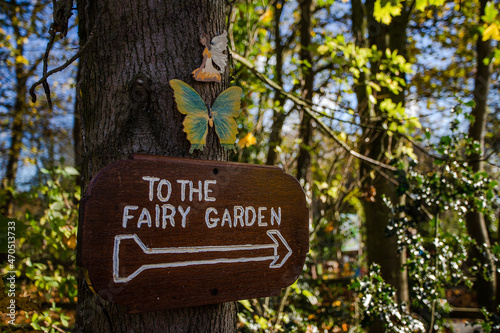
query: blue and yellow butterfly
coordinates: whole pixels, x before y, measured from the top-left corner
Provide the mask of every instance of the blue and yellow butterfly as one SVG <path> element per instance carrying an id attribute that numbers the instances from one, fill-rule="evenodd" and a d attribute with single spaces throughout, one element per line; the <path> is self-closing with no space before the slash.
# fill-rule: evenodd
<path id="1" fill-rule="evenodd" d="M 179 112 L 186 115 L 183 123 L 184 129 L 191 144 L 190 154 L 196 149 L 203 150 L 206 143 L 206 138 L 208 131 L 208 126 L 215 127 L 215 131 L 220 141 L 221 146 L 227 149 L 233 149 L 236 140 L 237 128 L 237 124 L 234 118 L 238 116 L 240 112 L 242 89 L 239 87 L 231 87 L 223 91 L 216 99 L 212 107 L 206 105 L 200 96 L 194 89 L 184 82 L 176 79 L 169 81 L 170 85 L 174 91 L 174 96 Z"/>

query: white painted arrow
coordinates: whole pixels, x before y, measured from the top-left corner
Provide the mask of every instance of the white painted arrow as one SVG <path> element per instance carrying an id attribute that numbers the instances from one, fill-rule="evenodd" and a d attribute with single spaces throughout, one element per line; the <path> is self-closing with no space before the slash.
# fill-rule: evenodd
<path id="1" fill-rule="evenodd" d="M 137 234 L 123 234 L 115 236 L 113 256 L 113 278 L 115 283 L 122 283 L 129 282 L 142 272 L 149 269 L 181 267 L 185 266 L 202 265 L 225 263 L 233 263 L 263 261 L 272 260 L 269 266 L 271 268 L 280 268 L 292 254 L 292 250 L 278 230 L 268 230 L 267 234 L 274 243 L 270 244 L 257 245 L 251 244 L 219 246 L 204 246 L 182 247 L 160 248 L 148 248 L 141 240 Z M 131 274 L 125 277 L 119 277 L 119 254 L 121 241 L 127 239 L 132 239 L 138 244 L 145 254 L 180 254 L 191 253 L 214 252 L 225 252 L 266 249 L 274 249 L 274 254 L 270 256 L 254 257 L 226 258 L 218 258 L 206 260 L 182 261 L 178 262 L 151 264 L 143 265 Z M 278 264 L 279 257 L 278 250 L 280 242 L 285 246 L 288 252 Z"/>

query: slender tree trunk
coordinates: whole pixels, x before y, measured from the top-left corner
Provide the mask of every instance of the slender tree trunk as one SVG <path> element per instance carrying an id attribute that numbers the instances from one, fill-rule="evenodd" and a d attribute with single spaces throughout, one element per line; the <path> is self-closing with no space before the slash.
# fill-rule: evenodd
<path id="1" fill-rule="evenodd" d="M 361 0 L 351 0 L 352 7 L 351 14 L 352 25 L 352 29 L 355 42 L 356 46 L 361 47 L 367 47 L 367 40 L 365 36 L 366 32 L 366 19 L 365 7 Z M 358 106 L 357 104 L 357 113 L 361 115 L 366 112 L 370 112 L 369 104 L 369 100 L 367 94 L 366 78 L 367 74 L 365 71 L 360 72 L 357 84 L 353 87 L 357 97 Z"/>
<path id="2" fill-rule="evenodd" d="M 82 138 L 80 117 L 79 106 L 79 99 L 78 94 L 76 94 L 75 101 L 74 117 L 73 130 L 73 141 L 74 161 L 74 165 L 77 170 L 81 170 L 82 158 Z M 78 66 L 77 75 L 77 82 L 80 82 L 80 66 Z M 78 177 L 77 182 L 78 185 L 81 185 L 81 177 Z"/>
<path id="3" fill-rule="evenodd" d="M 208 103 L 212 103 L 217 95 L 227 86 L 229 72 L 223 74 L 223 83 L 196 83 L 190 73 L 199 66 L 202 60 L 203 47 L 200 43 L 200 35 L 206 33 L 212 37 L 221 34 L 225 28 L 225 1 L 209 0 L 142 1 L 130 0 L 87 1 L 78 0 L 79 32 L 82 46 L 90 42 L 81 58 L 81 79 L 78 85 L 79 109 L 81 115 L 83 144 L 82 159 L 83 192 L 95 173 L 112 162 L 127 158 L 130 154 L 137 153 L 171 156 L 189 156 L 189 144 L 182 129 L 182 115 L 177 111 L 169 83 L 169 79 L 180 79 L 193 86 Z M 90 290 L 86 280 L 82 278 L 79 284 L 79 298 L 77 308 L 76 332 L 234 332 L 236 328 L 236 303 L 231 303 L 130 315 L 120 306 L 105 301 Z M 206 159 L 227 160 L 229 154 L 221 148 L 212 129 L 207 136 L 207 146 L 203 152 L 195 151 L 192 157 Z"/>
<path id="4" fill-rule="evenodd" d="M 483 213 L 472 211 L 466 214 L 466 224 L 469 235 L 475 240 L 479 248 L 474 248 L 471 255 L 478 260 L 483 266 L 488 267 L 489 277 L 485 278 L 482 274 L 478 275 L 475 285 L 480 305 L 485 306 L 488 310 L 493 311 L 495 307 L 496 284 L 495 263 L 491 253 L 490 241 L 486 224 Z M 475 141 L 479 142 L 481 151 L 484 151 L 484 139 L 485 135 L 488 110 L 487 101 L 489 89 L 492 65 L 491 61 L 487 66 L 483 61 L 492 53 L 491 40 L 483 41 L 479 34 L 476 45 L 477 61 L 477 66 L 475 78 L 474 95 L 475 106 L 472 111 L 472 115 L 474 119 L 469 128 L 469 137 Z M 480 154 L 472 154 L 469 157 L 471 167 L 474 172 L 478 172 L 483 171 L 483 164 Z M 480 10 L 479 17 L 484 15 L 484 11 L 487 1 L 485 0 L 480 0 Z"/>
<path id="5" fill-rule="evenodd" d="M 302 68 L 301 98 L 307 100 L 312 100 L 313 95 L 314 73 L 312 68 L 313 62 L 313 54 L 311 50 L 312 13 L 313 0 L 301 0 L 299 3 L 301 13 L 300 40 L 301 44 L 300 53 L 300 58 L 302 63 L 301 70 Z M 299 137 L 301 140 L 297 163 L 297 178 L 305 188 L 308 200 L 310 200 L 311 183 L 312 179 L 311 168 L 311 152 L 313 128 L 312 119 L 308 113 L 302 111 Z"/>
<path id="6" fill-rule="evenodd" d="M 16 95 L 12 113 L 12 123 L 10 141 L 10 146 L 7 155 L 7 161 L 5 177 L 2 182 L 2 188 L 4 189 L 5 199 L 2 205 L 1 212 L 6 216 L 13 216 L 14 212 L 14 201 L 13 190 L 15 187 L 15 183 L 17 176 L 19 161 L 23 144 L 22 143 L 24 132 L 24 115 L 27 104 L 26 98 L 27 94 L 27 76 L 24 63 L 16 61 L 15 66 L 16 83 L 15 90 Z M 24 52 L 24 42 L 17 26 L 14 30 L 14 35 L 16 36 L 17 44 L 16 54 L 22 56 Z"/>
<path id="7" fill-rule="evenodd" d="M 366 194 L 363 203 L 366 227 L 366 243 L 368 264 L 376 263 L 380 265 L 382 277 L 395 288 L 397 300 L 401 302 L 408 302 L 409 296 L 407 274 L 403 267 L 405 253 L 398 253 L 396 236 L 386 237 L 386 228 L 393 215 L 384 203 L 381 197 L 385 196 L 395 203 L 400 202 L 395 193 L 396 187 L 389 180 L 379 174 L 372 177 L 372 167 L 366 163 L 361 163 L 360 172 L 363 190 Z M 382 127 L 380 119 L 383 115 L 378 104 L 369 109 L 366 92 L 366 86 L 356 87 L 360 115 L 363 124 L 370 125 L 365 131 L 360 146 L 361 151 L 367 156 L 376 160 L 386 160 L 385 154 L 393 149 L 397 143 L 395 138 L 390 136 L 383 130 L 373 129 Z M 379 23 L 374 19 L 373 12 L 375 0 L 366 1 L 367 24 L 369 35 L 368 41 L 370 46 L 376 46 L 378 50 L 384 52 L 388 47 L 391 51 L 398 50 L 398 54 L 405 54 L 407 18 L 403 7 L 401 16 L 395 16 L 389 26 Z M 380 96 L 389 96 L 394 103 L 404 103 L 404 91 L 396 95 L 385 89 L 380 92 Z M 353 2 L 353 15 L 356 11 L 354 22 L 359 25 L 352 30 L 360 32 L 362 22 L 360 18 L 361 8 L 355 8 Z M 371 67 L 375 72 L 379 67 L 377 63 L 373 63 Z"/>
<path id="8" fill-rule="evenodd" d="M 268 165 L 275 165 L 278 158 L 278 153 L 275 149 L 282 143 L 282 136 L 281 134 L 283 125 L 287 115 L 284 112 L 283 107 L 285 99 L 278 90 L 275 90 L 273 117 L 273 122 L 269 139 L 269 145 L 266 163 Z M 279 86 L 283 87 L 283 54 L 284 48 L 282 44 L 282 40 L 280 30 L 281 17 L 284 1 L 280 0 L 276 0 L 274 4 L 274 24 L 275 28 L 274 32 L 276 65 L 275 68 L 275 79 Z"/>

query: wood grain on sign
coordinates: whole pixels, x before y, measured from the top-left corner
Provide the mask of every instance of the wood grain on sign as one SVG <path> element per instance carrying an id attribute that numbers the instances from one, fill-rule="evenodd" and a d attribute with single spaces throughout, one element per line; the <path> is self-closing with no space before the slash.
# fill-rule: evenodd
<path id="1" fill-rule="evenodd" d="M 127 306 L 129 312 L 134 313 L 203 305 L 279 294 L 281 289 L 291 285 L 301 273 L 308 250 L 308 211 L 303 191 L 297 181 L 277 167 L 141 155 L 135 155 L 132 159 L 116 162 L 103 169 L 92 179 L 82 203 L 81 226 L 83 233 L 80 246 L 82 266 L 87 269 L 89 278 L 95 292 L 106 300 Z"/>

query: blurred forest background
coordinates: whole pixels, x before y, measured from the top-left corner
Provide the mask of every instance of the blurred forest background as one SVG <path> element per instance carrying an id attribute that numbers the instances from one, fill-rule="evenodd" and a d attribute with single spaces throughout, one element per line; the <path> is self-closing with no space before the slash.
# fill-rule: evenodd
<path id="1" fill-rule="evenodd" d="M 450 318 L 464 316 L 482 325 L 485 331 L 500 330 L 498 277 L 500 246 L 498 175 L 500 163 L 500 20 L 498 0 L 258 0 L 227 1 L 231 83 L 242 87 L 244 92 L 237 145 L 231 160 L 246 163 L 278 165 L 301 182 L 310 206 L 310 249 L 302 276 L 278 297 L 238 301 L 239 332 L 449 332 Z M 70 60 L 78 52 L 77 13 L 74 9 L 66 36 L 55 35 L 50 29 L 54 2 L 46 0 L 1 0 L 0 5 L 0 252 L 2 289 L 7 289 L 8 264 L 16 264 L 18 313 L 15 326 L 8 325 L 9 318 L 2 313 L 1 332 L 30 331 L 71 332 L 77 300 L 76 238 L 79 200 L 80 125 L 75 103 L 78 63 Z M 16 220 L 16 260 L 11 263 L 7 253 L 7 221 Z M 49 70 L 65 65 L 36 90 L 37 101 L 30 96 L 30 87 Z M 7 293 L 0 293 L 1 310 L 8 304 Z"/>

